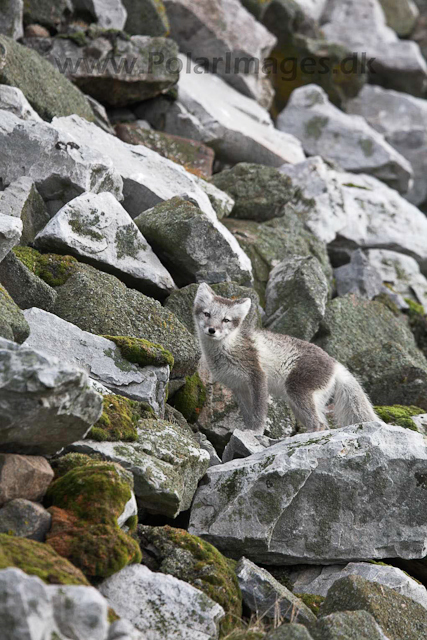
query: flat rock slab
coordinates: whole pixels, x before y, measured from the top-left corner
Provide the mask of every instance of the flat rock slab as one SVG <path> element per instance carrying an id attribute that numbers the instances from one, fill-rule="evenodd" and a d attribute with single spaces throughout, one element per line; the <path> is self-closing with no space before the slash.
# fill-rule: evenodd
<path id="1" fill-rule="evenodd" d="M 219 631 L 218 624 L 224 616 L 223 608 L 193 586 L 172 576 L 152 572 L 144 565 L 134 565 L 125 568 L 103 582 L 100 586 L 101 592 L 118 615 L 127 619 L 152 640 L 189 640 L 217 640 Z"/>
<path id="2" fill-rule="evenodd" d="M 423 481 L 427 460 L 427 446 L 423 436 L 409 430 L 373 422 L 320 433 L 303 434 L 286 439 L 261 453 L 210 468 L 203 485 L 198 489 L 193 503 L 189 531 L 204 538 L 226 553 L 235 557 L 244 554 L 255 562 L 271 564 L 330 564 L 347 561 L 390 557 L 423 558 L 427 551 L 427 520 L 424 516 L 425 492 Z"/>
<path id="3" fill-rule="evenodd" d="M 37 235 L 35 241 L 35 246 L 46 252 L 51 252 L 71 254 L 89 262 L 101 269 L 113 273 L 133 287 L 158 297 L 164 297 L 175 288 L 172 278 L 153 251 L 136 225 L 126 211 L 111 193 L 106 192 L 98 194 L 85 193 L 71 201 L 61 209 Z"/>
<path id="4" fill-rule="evenodd" d="M 158 415 L 163 415 L 165 402 L 166 388 L 169 377 L 169 366 L 157 367 L 151 366 L 141 367 L 126 360 L 115 343 L 105 338 L 88 333 L 52 314 L 36 308 L 25 310 L 24 314 L 30 327 L 30 336 L 24 344 L 28 347 L 33 348 L 50 356 L 60 355 L 62 360 L 86 370 L 91 378 L 99 382 L 119 395 L 125 396 L 137 401 L 147 402 Z"/>

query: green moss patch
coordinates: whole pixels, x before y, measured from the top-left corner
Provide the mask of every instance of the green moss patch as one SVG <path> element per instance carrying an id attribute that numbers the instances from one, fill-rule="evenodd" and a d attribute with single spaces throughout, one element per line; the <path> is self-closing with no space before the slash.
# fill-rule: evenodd
<path id="1" fill-rule="evenodd" d="M 163 366 L 168 365 L 172 369 L 174 365 L 174 359 L 171 353 L 159 344 L 153 343 L 145 339 L 129 337 L 104 335 L 103 337 L 114 342 L 120 350 L 122 356 L 127 360 L 142 367 L 149 366 Z"/>
<path id="2" fill-rule="evenodd" d="M 308 594 L 305 593 L 301 594 L 295 594 L 299 599 L 303 601 L 306 606 L 317 616 L 319 613 L 321 605 L 325 601 L 325 597 L 318 595 Z"/>
<path id="3" fill-rule="evenodd" d="M 18 259 L 32 272 L 52 287 L 57 287 L 61 286 L 67 282 L 68 278 L 74 274 L 79 264 L 75 257 L 69 256 L 63 256 L 55 254 L 42 254 L 30 247 L 15 247 L 13 250 Z"/>
<path id="4" fill-rule="evenodd" d="M 425 413 L 425 411 L 419 407 L 413 406 L 393 405 L 395 406 L 378 406 L 374 407 L 376 413 L 386 424 L 391 424 L 410 429 L 414 431 L 418 431 L 417 427 L 411 418 L 414 416 Z"/>
<path id="5" fill-rule="evenodd" d="M 55 473 L 55 479 L 60 478 L 73 469 L 91 464 L 94 461 L 102 461 L 102 457 L 98 454 L 89 455 L 78 453 L 70 453 L 55 460 L 51 461 L 51 465 Z"/>
<path id="6" fill-rule="evenodd" d="M 153 417 L 153 411 L 149 405 L 128 399 L 124 397 L 115 395 L 104 396 L 103 407 L 103 413 L 101 417 L 98 421 L 91 429 L 88 437 L 97 441 L 117 441 L 132 442 L 137 441 L 138 437 L 137 427 L 138 421 L 144 418 L 148 418 Z"/>
<path id="7" fill-rule="evenodd" d="M 172 402 L 173 406 L 181 413 L 188 422 L 195 423 L 206 401 L 206 388 L 197 371 L 194 375 L 186 377 L 185 385 L 174 395 Z"/>

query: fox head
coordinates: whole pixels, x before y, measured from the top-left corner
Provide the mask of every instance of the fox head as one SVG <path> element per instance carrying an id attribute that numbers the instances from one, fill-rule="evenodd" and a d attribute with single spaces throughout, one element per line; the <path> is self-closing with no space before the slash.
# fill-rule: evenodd
<path id="1" fill-rule="evenodd" d="M 238 332 L 251 307 L 251 298 L 246 298 L 235 301 L 218 296 L 214 292 L 206 283 L 201 283 L 198 289 L 194 303 L 194 317 L 197 329 L 204 336 L 208 339 L 219 341 L 223 340 Z"/>

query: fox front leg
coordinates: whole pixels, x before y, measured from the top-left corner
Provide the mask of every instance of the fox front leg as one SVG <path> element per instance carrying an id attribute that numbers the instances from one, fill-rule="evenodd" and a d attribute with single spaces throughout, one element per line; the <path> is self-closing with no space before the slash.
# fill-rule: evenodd
<path id="1" fill-rule="evenodd" d="M 262 435 L 264 433 L 268 406 L 268 389 L 265 374 L 261 373 L 254 377 L 244 386 L 235 391 L 235 393 L 246 428 L 254 433 Z"/>

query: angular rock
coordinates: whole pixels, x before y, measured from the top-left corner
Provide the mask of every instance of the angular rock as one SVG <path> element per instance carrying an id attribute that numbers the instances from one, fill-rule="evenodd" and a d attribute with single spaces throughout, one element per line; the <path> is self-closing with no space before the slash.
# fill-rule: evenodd
<path id="1" fill-rule="evenodd" d="M 39 24 L 51 28 L 57 29 L 64 20 L 69 17 L 73 9 L 73 5 L 71 0 L 57 0 L 53 3 L 49 0 L 25 0 L 24 7 L 24 18 L 25 24 Z"/>
<path id="2" fill-rule="evenodd" d="M 102 412 L 102 396 L 88 386 L 88 375 L 82 370 L 67 364 L 60 364 L 57 358 L 46 356 L 25 346 L 19 346 L 14 343 L 0 338 L 0 398 L 2 409 L 0 417 L 0 450 L 4 452 L 49 455 L 58 452 L 61 448 L 82 437 L 99 418 Z"/>
<path id="3" fill-rule="evenodd" d="M 141 367 L 128 361 L 122 354 L 119 347 L 112 341 L 100 336 L 96 336 L 84 331 L 52 314 L 36 308 L 25 310 L 24 314 L 30 326 L 30 336 L 25 343 L 26 347 L 35 349 L 48 356 L 54 356 L 60 353 L 63 360 L 87 371 L 89 376 L 113 391 L 119 394 L 141 402 L 147 402 L 158 415 L 162 416 L 164 412 L 166 389 L 169 377 L 169 369 L 167 365 L 160 367 L 149 366 Z"/>
<path id="4" fill-rule="evenodd" d="M 139 35 L 130 37 L 119 31 L 111 36 L 108 31 L 97 30 L 81 33 L 81 41 L 77 42 L 71 37 L 59 37 L 48 39 L 29 38 L 25 44 L 34 49 L 49 63 L 82 91 L 103 104 L 114 107 L 125 107 L 154 97 L 165 92 L 175 85 L 179 78 L 179 71 L 173 61 L 177 58 L 178 48 L 173 40 L 164 38 L 154 38 Z"/>
<path id="5" fill-rule="evenodd" d="M 38 232 L 49 222 L 50 218 L 43 200 L 37 190 L 33 180 L 28 177 L 23 176 L 10 184 L 5 191 L 0 193 L 0 212 L 5 215 L 13 216 L 21 219 L 23 224 L 22 234 L 20 240 L 20 245 L 26 245 L 33 242 Z"/>
<path id="6" fill-rule="evenodd" d="M 175 196 L 186 197 L 196 201 L 202 210 L 213 220 L 216 216 L 208 197 L 198 185 L 196 178 L 187 172 L 180 166 L 145 147 L 126 144 L 117 138 L 102 131 L 98 127 L 89 124 L 80 118 L 65 118 L 57 119 L 52 123 L 59 132 L 71 135 L 75 141 L 82 145 L 88 144 L 93 151 L 105 154 L 122 177 L 124 189 L 123 207 L 134 217 L 147 209 Z"/>
<path id="7" fill-rule="evenodd" d="M 194 434 L 196 439 L 199 444 L 201 449 L 205 450 L 209 455 L 210 460 L 209 461 L 209 467 L 214 466 L 218 464 L 222 464 L 222 460 L 218 455 L 214 447 L 204 434 L 198 432 Z"/>
<path id="8" fill-rule="evenodd" d="M 316 617 L 304 603 L 285 587 L 278 582 L 268 571 L 257 566 L 249 560 L 242 557 L 236 567 L 236 573 L 242 593 L 244 604 L 258 617 L 274 619 L 280 618 L 290 622 L 298 622 L 308 625 L 316 622 Z"/>
<path id="9" fill-rule="evenodd" d="M 427 249 L 421 239 L 427 235 L 427 218 L 416 208 L 405 200 L 395 191 L 371 176 L 354 174 L 331 169 L 318 157 L 314 157 L 299 165 L 284 165 L 280 170 L 292 178 L 295 186 L 301 186 L 302 196 L 307 200 L 312 199 L 312 206 L 308 208 L 301 205 L 302 216 L 305 212 L 306 225 L 315 235 L 328 243 L 332 243 L 330 248 L 334 256 L 341 258 L 341 263 L 346 262 L 351 252 L 358 247 L 369 249 L 374 248 L 388 249 L 409 255 L 416 259 L 422 270 L 427 270 Z"/>
<path id="10" fill-rule="evenodd" d="M 42 120 L 35 110 L 31 106 L 26 98 L 20 89 L 2 84 L 0 87 L 0 109 L 2 110 L 9 111 L 18 117 L 24 120 L 35 120 L 40 122 Z"/>
<path id="11" fill-rule="evenodd" d="M 315 627 L 310 629 L 312 636 L 314 640 L 389 640 L 384 634 L 372 615 L 366 611 L 346 611 L 334 613 L 319 619 Z"/>
<path id="12" fill-rule="evenodd" d="M 427 78 L 427 65 L 417 44 L 413 42 L 399 40 L 395 32 L 386 25 L 386 19 L 379 0 L 333 0 L 328 3 L 323 19 L 322 30 L 327 40 L 344 44 L 360 55 L 364 52 L 368 59 L 373 58 L 370 81 L 388 88 L 419 96 L 423 95 Z"/>
<path id="13" fill-rule="evenodd" d="M 244 458 L 256 453 L 262 452 L 265 448 L 260 442 L 257 437 L 253 432 L 236 429 L 232 432 L 230 439 L 225 448 L 223 453 L 222 462 L 225 463 L 235 459 Z"/>
<path id="14" fill-rule="evenodd" d="M 34 51 L 17 43 L 5 36 L 0 36 L 0 84 L 16 87 L 22 91 L 29 102 L 41 118 L 49 121 L 55 116 L 65 116 L 76 114 L 90 121 L 95 119 L 90 105 L 86 97 L 47 61 L 40 56 Z M 47 0 L 46 4 L 51 8 L 58 5 Z M 35 4 L 39 5 L 39 0 L 34 0 Z M 30 67 L 31 73 L 26 72 Z"/>
<path id="15" fill-rule="evenodd" d="M 163 420 L 142 420 L 137 424 L 138 439 L 135 443 L 113 442 L 98 442 L 88 439 L 72 443 L 68 450 L 89 454 L 101 454 L 102 458 L 114 461 L 133 473 L 135 484 L 134 488 L 139 507 L 154 513 L 158 513 L 174 518 L 179 512 L 189 509 L 199 481 L 209 466 L 209 454 L 200 448 L 192 434 L 190 428 L 186 431 L 169 421 Z"/>
<path id="16" fill-rule="evenodd" d="M 137 112 L 138 117 L 146 119 L 157 129 L 203 142 L 214 149 L 217 158 L 227 164 L 235 164 L 239 162 L 253 162 L 277 167 L 286 162 L 294 163 L 303 161 L 304 154 L 299 141 L 293 136 L 276 130 L 268 113 L 253 100 L 239 93 L 214 74 L 206 73 L 200 74 L 195 65 L 184 56 L 179 56 L 183 68 L 178 85 L 178 102 L 172 102 L 166 99 L 153 101 L 140 106 Z"/>
<path id="17" fill-rule="evenodd" d="M 368 125 L 363 118 L 345 114 L 328 101 L 327 93 L 320 87 L 313 84 L 294 90 L 286 108 L 278 115 L 277 126 L 279 130 L 293 134 L 300 140 L 307 155 L 314 156 L 320 155 L 348 171 L 373 175 L 401 193 L 407 193 L 413 175 L 411 166 L 407 160 L 388 144 L 380 134 Z"/>
<path id="18" fill-rule="evenodd" d="M 328 297 L 328 283 L 318 260 L 314 256 L 302 257 L 295 257 L 281 261 L 270 273 L 266 291 L 266 300 L 264 326 L 271 331 L 290 335 L 303 340 L 310 341 L 318 331 L 321 322 L 325 314 Z"/>
<path id="19" fill-rule="evenodd" d="M 172 372 L 172 379 L 194 374 L 200 355 L 196 340 L 170 311 L 162 307 L 160 303 L 135 290 L 129 289 L 115 277 L 98 271 L 87 265 L 79 265 L 75 272 L 57 290 L 57 297 L 54 309 L 56 315 L 86 331 L 97 335 L 126 336 L 141 338 L 160 345 L 172 353 L 175 363 Z"/>
<path id="20" fill-rule="evenodd" d="M 297 593 L 307 593 L 326 597 L 329 589 L 339 579 L 353 575 L 357 575 L 371 582 L 384 585 L 405 596 L 417 602 L 427 609 L 427 591 L 424 586 L 396 567 L 387 565 L 370 563 L 349 563 L 344 567 L 340 565 L 334 565 L 326 567 L 314 567 L 299 571 L 291 572 L 290 577 L 293 591 Z"/>
<path id="21" fill-rule="evenodd" d="M 41 501 L 53 479 L 54 474 L 49 464 L 45 458 L 37 456 L 25 456 L 13 454 L 0 454 L 0 505 L 3 506 L 4 504 L 16 499 L 22 499 L 34 501 Z"/>
<path id="22" fill-rule="evenodd" d="M 378 271 L 367 256 L 359 249 L 352 254 L 350 262 L 334 270 L 334 275 L 338 296 L 344 296 L 350 293 L 370 300 L 381 293 L 383 286 L 383 279 Z M 401 256 L 405 259 L 410 260 L 418 267 L 417 263 L 412 259 L 406 256 Z M 371 250 L 375 252 L 379 250 Z"/>
<path id="23" fill-rule="evenodd" d="M 230 215 L 234 205 L 234 200 L 226 193 L 217 188 L 214 184 L 203 179 L 199 179 L 198 184 L 207 195 L 217 216 L 220 220 Z"/>
<path id="24" fill-rule="evenodd" d="M 425 499 L 421 479 L 426 465 L 427 447 L 422 435 L 378 422 L 352 426 L 317 434 L 302 434 L 286 439 L 261 453 L 210 468 L 203 484 L 197 491 L 192 508 L 189 531 L 212 543 L 224 552 L 235 557 L 244 553 L 256 562 L 280 565 L 302 563 L 324 564 L 359 559 L 394 557 L 422 557 L 426 556 L 427 528 L 425 521 L 419 518 L 419 506 Z M 400 521 L 396 526 L 396 513 Z"/>
<path id="25" fill-rule="evenodd" d="M 127 12 L 122 3 L 121 0 L 73 0 L 74 9 L 78 11 L 82 11 L 90 14 L 101 28 L 118 30 L 119 31 L 123 29 L 126 23 L 127 17 Z"/>
<path id="26" fill-rule="evenodd" d="M 56 291 L 30 270 L 18 259 L 12 250 L 0 264 L 0 284 L 3 285 L 15 303 L 22 309 L 37 307 L 48 311 L 52 311 L 56 297 Z M 16 337 L 15 342 L 21 342 Z M 29 330 L 26 334 L 25 339 L 29 334 Z"/>
<path id="27" fill-rule="evenodd" d="M 417 21 L 419 13 L 416 3 L 412 0 L 380 0 L 380 2 L 385 14 L 387 25 L 397 33 L 401 37 L 409 36 L 411 33 Z"/>
<path id="28" fill-rule="evenodd" d="M 141 565 L 127 567 L 102 583 L 99 589 L 118 615 L 126 617 L 142 632 L 148 634 L 152 640 L 162 640 L 166 637 L 171 640 L 186 640 L 190 637 L 195 640 L 215 640 L 218 636 L 218 625 L 224 615 L 223 608 L 194 587 L 174 577 L 151 572 L 148 568 Z"/>
<path id="29" fill-rule="evenodd" d="M 417 640 L 427 633 L 427 613 L 426 609 L 406 596 L 401 595 L 386 586 L 370 582 L 358 576 L 349 576 L 338 581 L 332 586 L 325 601 L 322 606 L 322 615 L 328 615 L 332 613 L 343 611 L 354 611 L 363 610 L 371 614 L 389 640 L 399 640 L 404 637 L 410 640 Z"/>
<path id="30" fill-rule="evenodd" d="M 22 38 L 23 34 L 23 14 L 24 4 L 23 0 L 2 0 L 0 7 L 0 34 L 3 34 L 15 40 Z"/>
<path id="31" fill-rule="evenodd" d="M 111 159 L 91 148 L 89 139 L 80 144 L 69 134 L 57 130 L 48 124 L 21 120 L 10 113 L 0 112 L 0 138 L 2 149 L 0 161 L 0 178 L 6 186 L 24 176 L 33 180 L 39 193 L 47 203 L 50 212 L 54 213 L 70 200 L 86 191 L 95 192 L 109 191 L 121 201 L 123 183 L 121 177 L 114 167 Z"/>
<path id="32" fill-rule="evenodd" d="M 309 633 L 305 626 L 298 624 L 286 623 L 281 625 L 276 629 L 272 631 L 265 636 L 265 640 L 313 640 L 312 636 Z"/>
<path id="33" fill-rule="evenodd" d="M 242 285 L 250 285 L 252 280 L 251 262 L 229 230 L 218 221 L 209 217 L 196 205 L 179 198 L 174 198 L 142 213 L 135 220 L 136 225 L 177 281 L 178 286 L 184 286 L 194 282 L 217 283 L 223 281 L 233 281 Z"/>
<path id="34" fill-rule="evenodd" d="M 5 256 L 9 253 L 11 249 L 19 243 L 21 238 L 23 226 L 22 221 L 18 218 L 0 213 L 0 264 Z"/>
<path id="35" fill-rule="evenodd" d="M 29 326 L 19 308 L 4 288 L 0 286 L 0 337 L 19 343 L 23 343 L 28 338 L 30 331 Z M 0 273 L 2 269 L 2 264 L 0 264 Z"/>
<path id="36" fill-rule="evenodd" d="M 90 262 L 102 270 L 113 273 L 134 288 L 162 298 L 175 288 L 172 278 L 146 241 L 129 215 L 111 193 L 106 192 L 98 194 L 85 193 L 71 201 L 60 210 L 38 234 L 34 245 L 42 250 L 76 255 L 81 260 Z"/>
<path id="37" fill-rule="evenodd" d="M 128 15 L 125 27 L 125 31 L 131 35 L 145 35 L 161 37 L 169 35 L 170 30 L 170 26 L 167 14 L 162 0 L 122 0 L 122 4 L 125 6 Z"/>
<path id="38" fill-rule="evenodd" d="M 372 85 L 366 85 L 357 97 L 348 101 L 345 108 L 348 113 L 363 116 L 371 127 L 383 135 L 388 143 L 410 162 L 414 175 L 413 185 L 405 196 L 409 201 L 416 205 L 424 203 L 427 198 L 427 188 L 425 182 L 425 175 L 427 168 L 427 137 L 426 133 L 427 121 L 427 101 L 400 92 L 388 90 Z"/>
<path id="39" fill-rule="evenodd" d="M 42 542 L 44 542 L 46 535 L 50 528 L 51 524 L 51 514 L 39 504 L 22 498 L 18 498 L 7 503 L 4 507 L 0 509 L 0 533 L 5 533 L 19 537 L 23 537 Z"/>
<path id="40" fill-rule="evenodd" d="M 78 640 L 85 640 L 90 637 L 99 640 L 104 640 L 107 636 L 109 624 L 108 618 L 109 610 L 108 603 L 98 590 L 92 587 L 70 585 L 72 586 L 51 586 L 47 587 L 51 595 L 55 621 L 60 632 L 65 637 L 74 638 Z"/>

